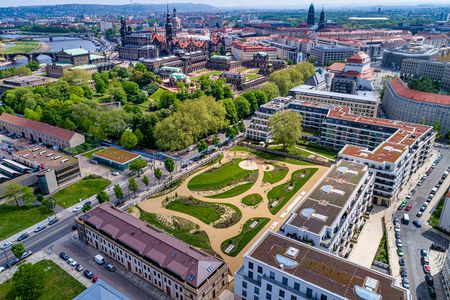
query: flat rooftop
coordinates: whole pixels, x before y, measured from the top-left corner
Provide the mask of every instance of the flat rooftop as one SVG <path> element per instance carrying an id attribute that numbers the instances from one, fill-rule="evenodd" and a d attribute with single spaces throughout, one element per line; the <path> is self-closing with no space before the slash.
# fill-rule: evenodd
<path id="1" fill-rule="evenodd" d="M 78 160 L 73 157 L 54 150 L 43 147 L 38 146 L 14 152 L 13 154 L 14 160 L 24 163 L 29 167 L 33 167 L 37 164 L 43 166 L 47 169 L 56 169 L 62 166 L 71 164 L 76 162 Z"/>
<path id="2" fill-rule="evenodd" d="M 357 295 L 358 286 L 367 292 L 366 287 L 371 287 L 376 294 L 381 295 L 383 300 L 402 300 L 407 299 L 407 293 L 405 289 L 395 286 L 395 279 L 389 276 L 373 270 L 360 266 L 338 256 L 332 255 L 318 249 L 270 231 L 267 231 L 255 245 L 248 251 L 247 256 L 264 263 L 276 269 L 282 270 L 287 273 L 295 277 L 308 282 L 345 298 L 355 300 L 363 299 Z"/>
<path id="3" fill-rule="evenodd" d="M 346 100 L 358 102 L 369 102 L 375 104 L 379 102 L 375 96 L 371 93 L 366 91 L 356 95 L 352 94 L 348 94 L 316 90 L 314 87 L 306 85 L 302 85 L 295 87 L 290 90 L 290 94 L 301 95 L 308 95 L 321 97 L 338 100 Z"/>
<path id="4" fill-rule="evenodd" d="M 331 226 L 341 214 L 347 205 L 350 195 L 358 188 L 358 184 L 367 172 L 367 167 L 363 165 L 341 160 L 329 170 L 326 175 L 312 191 L 304 201 L 294 210 L 293 214 L 289 220 L 288 224 L 316 234 L 321 234 L 325 228 Z"/>
<path id="5" fill-rule="evenodd" d="M 127 151 L 112 147 L 109 147 L 97 152 L 93 155 L 93 157 L 97 157 L 111 161 L 121 164 L 124 164 L 140 157 L 140 155 Z"/>

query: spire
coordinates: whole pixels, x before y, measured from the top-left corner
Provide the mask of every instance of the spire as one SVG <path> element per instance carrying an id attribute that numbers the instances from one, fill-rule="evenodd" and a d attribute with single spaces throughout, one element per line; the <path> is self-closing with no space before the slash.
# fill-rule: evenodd
<path id="1" fill-rule="evenodd" d="M 313 26 L 315 23 L 315 11 L 313 3 L 311 3 L 308 11 L 307 22 L 308 26 Z"/>
<path id="2" fill-rule="evenodd" d="M 322 10 L 320 14 L 319 22 L 318 26 L 318 30 L 324 30 L 325 28 L 325 18 L 324 9 L 322 5 Z"/>

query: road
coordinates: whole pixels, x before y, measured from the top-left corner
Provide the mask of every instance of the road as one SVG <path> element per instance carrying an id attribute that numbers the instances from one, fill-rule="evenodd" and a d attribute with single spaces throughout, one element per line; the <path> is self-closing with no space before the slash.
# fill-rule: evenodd
<path id="1" fill-rule="evenodd" d="M 450 157 L 450 150 L 438 148 L 444 156 L 440 162 L 423 183 L 420 187 L 416 187 L 416 194 L 407 202 L 413 205 L 409 214 L 411 223 L 408 225 L 401 224 L 401 235 L 410 285 L 410 290 L 414 299 L 420 300 L 431 299 L 428 293 L 427 284 L 425 281 L 425 275 L 420 260 L 420 249 L 429 249 L 432 242 L 438 243 L 448 247 L 450 241 L 435 233 L 426 223 L 429 217 L 429 212 L 432 211 L 438 202 L 436 195 L 428 208 L 421 218 L 416 217 L 416 214 L 422 205 L 426 200 L 431 190 L 439 181 L 443 173 L 449 165 Z M 434 278 L 434 286 L 436 289 L 437 299 L 444 299 L 441 283 L 436 269 L 431 271 Z M 420 229 L 415 227 L 411 222 L 418 219 L 424 225 Z M 408 213 L 404 210 L 400 211 L 398 209 L 395 213 L 395 217 L 401 219 L 404 213 Z M 438 252 L 433 251 L 429 258 L 432 260 L 438 256 Z M 436 267 L 436 263 L 431 261 L 431 267 Z M 447 188 L 443 184 L 440 191 Z"/>

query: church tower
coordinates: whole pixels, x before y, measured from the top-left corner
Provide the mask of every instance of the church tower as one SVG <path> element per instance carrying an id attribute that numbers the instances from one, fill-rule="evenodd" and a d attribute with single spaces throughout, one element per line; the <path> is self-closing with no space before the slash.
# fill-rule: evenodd
<path id="1" fill-rule="evenodd" d="M 311 3 L 309 8 L 307 20 L 307 24 L 308 26 L 312 26 L 315 25 L 315 12 L 313 3 Z"/>
<path id="2" fill-rule="evenodd" d="M 320 14 L 319 22 L 318 26 L 318 30 L 324 30 L 326 25 L 325 24 L 325 19 L 324 10 L 322 6 L 322 10 Z"/>
<path id="3" fill-rule="evenodd" d="M 124 45 L 126 39 L 127 31 L 127 26 L 126 21 L 124 17 L 121 17 L 120 24 L 121 24 L 120 31 L 121 40 L 121 44 Z"/>
<path id="4" fill-rule="evenodd" d="M 167 7 L 167 11 L 165 28 L 166 34 L 165 32 L 166 38 L 166 42 L 168 46 L 171 46 L 173 39 L 175 35 L 174 29 L 171 17 L 169 11 L 168 4 Z"/>

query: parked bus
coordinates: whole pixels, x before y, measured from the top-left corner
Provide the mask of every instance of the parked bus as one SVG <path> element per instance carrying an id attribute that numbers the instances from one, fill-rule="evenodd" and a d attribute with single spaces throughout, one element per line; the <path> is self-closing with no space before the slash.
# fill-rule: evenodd
<path id="1" fill-rule="evenodd" d="M 409 214 L 404 214 L 402 220 L 403 223 L 407 225 L 408 225 L 410 221 Z"/>

